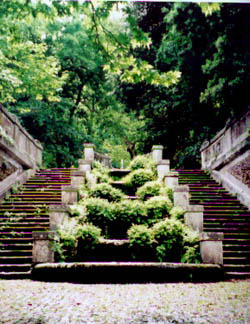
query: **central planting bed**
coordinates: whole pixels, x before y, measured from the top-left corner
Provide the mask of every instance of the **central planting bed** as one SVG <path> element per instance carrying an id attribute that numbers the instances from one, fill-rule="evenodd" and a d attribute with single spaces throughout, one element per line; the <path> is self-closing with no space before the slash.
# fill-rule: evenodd
<path id="1" fill-rule="evenodd" d="M 157 179 L 156 165 L 153 160 L 144 156 L 138 156 L 130 163 L 129 172 L 112 172 L 95 161 L 92 171 L 97 180 L 96 185 L 87 182 L 80 187 L 80 200 L 78 204 L 70 207 L 70 218 L 58 231 L 58 241 L 54 244 L 57 264 L 49 264 L 37 265 L 33 270 L 33 276 L 36 280 L 42 277 L 51 280 L 65 280 L 87 282 L 102 282 L 132 282 L 143 282 L 184 281 L 192 279 L 199 282 L 202 278 L 213 280 L 221 278 L 221 267 L 214 265 L 201 265 L 198 234 L 184 224 L 184 212 L 181 208 L 173 206 L 173 192 Z"/>

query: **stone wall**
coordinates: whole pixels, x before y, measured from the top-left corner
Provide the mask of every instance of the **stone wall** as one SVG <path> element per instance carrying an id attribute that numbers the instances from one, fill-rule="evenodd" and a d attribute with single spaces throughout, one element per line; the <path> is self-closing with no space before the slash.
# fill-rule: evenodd
<path id="1" fill-rule="evenodd" d="M 201 151 L 202 169 L 209 170 L 214 178 L 221 183 L 232 193 L 237 195 L 241 202 L 250 208 L 250 162 L 250 139 L 249 135 L 250 123 L 250 109 L 240 118 L 236 120 L 233 120 L 226 125 L 212 140 L 203 144 Z"/>
<path id="2" fill-rule="evenodd" d="M 35 140 L 20 124 L 16 116 L 10 113 L 0 105 L 0 201 L 6 192 L 16 183 L 22 184 L 30 176 L 35 172 L 33 172 L 42 162 L 42 147 L 39 141 Z"/>

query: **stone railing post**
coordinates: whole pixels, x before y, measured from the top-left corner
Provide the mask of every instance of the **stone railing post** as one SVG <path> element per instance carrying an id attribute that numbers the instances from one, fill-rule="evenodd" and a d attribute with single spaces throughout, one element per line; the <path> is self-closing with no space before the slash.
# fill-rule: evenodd
<path id="1" fill-rule="evenodd" d="M 203 263 L 210 263 L 223 264 L 223 247 L 222 243 L 223 239 L 223 233 L 219 232 L 202 232 L 200 235 L 200 248 L 201 256 Z"/>
<path id="2" fill-rule="evenodd" d="M 68 213 L 67 209 L 65 205 L 50 205 L 49 208 L 49 217 L 50 231 L 54 231 L 58 230 L 59 226 L 64 224 L 65 221 L 68 217 Z"/>
<path id="3" fill-rule="evenodd" d="M 189 187 L 185 185 L 181 185 L 174 188 L 174 206 L 178 206 L 186 210 L 189 205 Z"/>
<path id="4" fill-rule="evenodd" d="M 63 186 L 62 189 L 62 204 L 68 205 L 72 205 L 76 203 L 77 203 L 78 199 L 78 189 L 74 187 L 70 186 Z"/>
<path id="5" fill-rule="evenodd" d="M 32 260 L 33 264 L 42 263 L 53 263 L 54 261 L 54 257 L 53 242 L 55 239 L 55 235 L 56 235 L 54 231 L 50 231 L 46 232 L 33 232 L 32 235 L 33 239 L 33 243 Z"/>
<path id="6" fill-rule="evenodd" d="M 157 163 L 162 160 L 163 156 L 163 146 L 161 145 L 154 145 L 152 148 L 152 154 L 153 160 Z"/>
<path id="7" fill-rule="evenodd" d="M 157 164 L 157 170 L 158 178 L 159 180 L 163 180 L 165 176 L 169 171 L 170 167 L 170 161 L 168 160 L 160 160 Z"/>
<path id="8" fill-rule="evenodd" d="M 73 187 L 78 188 L 83 182 L 84 184 L 85 173 L 86 172 L 82 171 L 74 170 L 75 171 L 71 171 L 71 187 Z"/>
<path id="9" fill-rule="evenodd" d="M 79 167 L 79 171 L 85 172 L 83 173 L 89 172 L 91 171 L 91 167 L 93 162 L 94 161 L 81 159 L 79 160 L 78 161 Z"/>
<path id="10" fill-rule="evenodd" d="M 185 208 L 185 212 L 184 216 L 185 224 L 190 227 L 194 230 L 200 232 L 204 231 L 203 230 L 203 217 L 204 207 L 201 205 L 190 205 Z"/>
<path id="11" fill-rule="evenodd" d="M 165 174 L 164 183 L 165 181 L 165 186 L 173 189 L 178 186 L 179 186 L 179 180 L 178 182 L 179 177 L 179 173 L 177 172 L 168 172 Z"/>
<path id="12" fill-rule="evenodd" d="M 85 160 L 89 160 L 93 162 L 94 161 L 95 151 L 94 152 L 95 148 L 95 145 L 91 143 L 84 143 L 84 158 Z"/>

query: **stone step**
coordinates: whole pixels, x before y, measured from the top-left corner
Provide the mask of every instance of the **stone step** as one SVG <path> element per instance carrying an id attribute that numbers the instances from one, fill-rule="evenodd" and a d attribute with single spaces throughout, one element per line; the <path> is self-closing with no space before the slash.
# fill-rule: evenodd
<path id="1" fill-rule="evenodd" d="M 4 244 L 1 244 L 0 242 L 0 251 L 10 250 L 14 252 L 15 251 L 23 250 L 32 251 L 33 245 L 33 241 L 29 241 L 28 243 L 14 243 L 8 242 Z"/>
<path id="2" fill-rule="evenodd" d="M 10 250 L 4 249 L 6 250 L 1 250 L 1 247 L 0 249 L 0 263 L 1 261 L 1 257 L 8 257 L 12 256 L 10 257 L 21 256 L 27 256 L 32 257 L 32 250 Z"/>
<path id="3" fill-rule="evenodd" d="M 25 279 L 29 279 L 31 276 L 31 271 L 30 269 L 27 271 L 21 272 L 23 271 L 15 272 L 17 271 L 11 272 L 12 271 L 4 272 L 0 272 L 0 278 L 3 279 L 9 279 L 16 280 Z"/>
<path id="4" fill-rule="evenodd" d="M 240 265 L 245 265 L 250 266 L 250 261 L 249 256 L 239 256 L 235 257 L 237 256 L 231 257 L 226 256 L 224 257 L 223 258 L 223 262 L 225 267 L 228 264 L 233 265 L 233 264 L 237 265 L 242 264 Z"/>
<path id="5" fill-rule="evenodd" d="M 9 265 L 14 264 L 14 265 L 21 264 L 31 264 L 32 262 L 32 255 L 28 255 L 30 256 L 0 256 L 0 267 L 5 265 L 5 264 Z"/>
<path id="6" fill-rule="evenodd" d="M 0 273 L 13 272 L 17 273 L 20 272 L 29 272 L 31 269 L 31 263 L 24 263 L 22 264 L 0 264 Z"/>

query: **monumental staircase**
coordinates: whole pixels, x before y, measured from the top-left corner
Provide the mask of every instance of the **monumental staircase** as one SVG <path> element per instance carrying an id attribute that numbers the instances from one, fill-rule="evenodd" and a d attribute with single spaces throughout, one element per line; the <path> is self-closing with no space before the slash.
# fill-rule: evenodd
<path id="1" fill-rule="evenodd" d="M 189 185 L 190 200 L 190 204 L 196 204 L 203 205 L 204 209 L 204 226 L 203 230 L 206 232 L 222 232 L 224 237 L 223 240 L 223 263 L 226 274 L 231 277 L 239 277 L 250 276 L 250 212 L 245 206 L 240 203 L 238 199 L 227 192 L 228 191 L 210 177 L 209 174 L 202 170 L 177 170 L 179 173 L 179 185 Z"/>
<path id="2" fill-rule="evenodd" d="M 0 203 L 0 278 L 27 278 L 30 273 L 32 262 L 32 244 L 33 246 L 32 232 L 37 231 L 48 231 L 49 227 L 49 216 L 48 209 L 49 205 L 61 205 L 61 194 L 62 186 L 70 185 L 70 171 L 73 169 L 49 169 L 39 171 L 23 185 L 17 193 L 13 193 L 4 201 Z"/>

